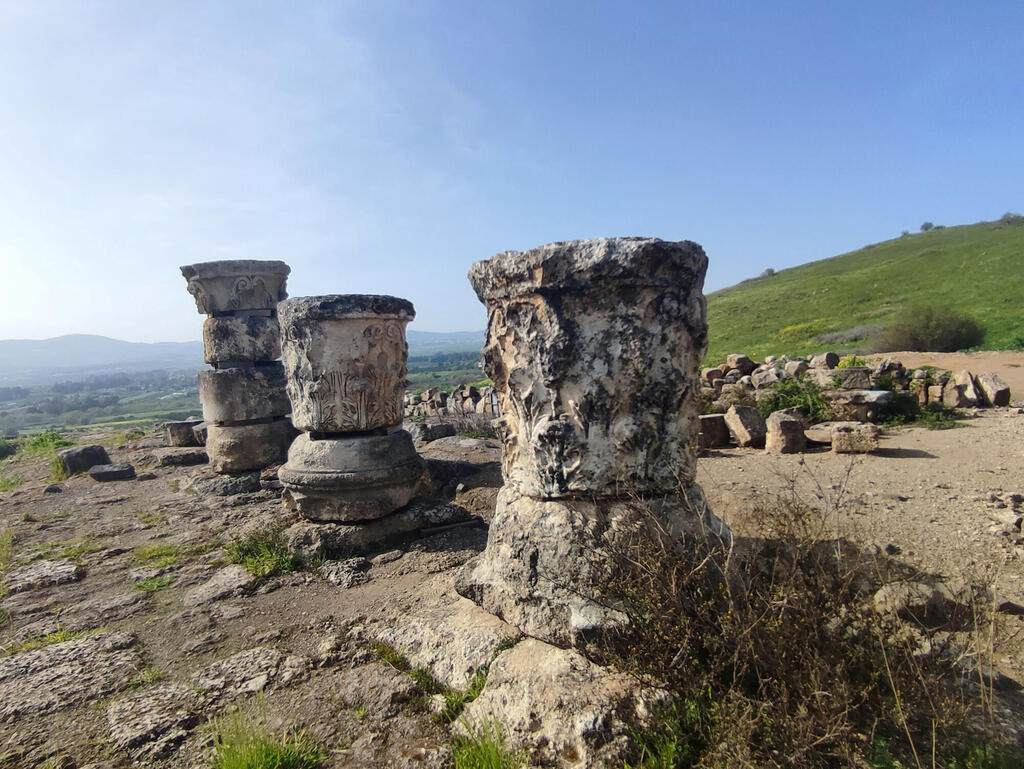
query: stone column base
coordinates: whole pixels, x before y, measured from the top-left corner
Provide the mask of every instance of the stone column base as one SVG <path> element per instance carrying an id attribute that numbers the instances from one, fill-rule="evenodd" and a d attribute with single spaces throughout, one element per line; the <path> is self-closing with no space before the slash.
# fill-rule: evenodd
<path id="1" fill-rule="evenodd" d="M 308 433 L 301 433 L 289 450 L 287 463 L 279 470 L 278 477 L 284 487 L 283 498 L 286 506 L 309 520 L 339 522 L 358 522 L 379 519 L 407 504 L 412 498 L 425 468 L 423 461 L 416 453 L 409 433 L 399 428 L 380 435 L 359 434 L 348 437 L 335 436 L 322 439 L 312 439 Z"/>
<path id="2" fill-rule="evenodd" d="M 530 636 L 561 646 L 582 646 L 624 621 L 626 616 L 603 603 L 600 593 L 614 565 L 616 551 L 621 552 L 638 537 L 662 539 L 667 543 L 683 537 L 712 546 L 731 542 L 730 529 L 708 509 L 700 487 L 695 484 L 683 495 L 632 500 L 619 498 L 542 500 L 522 495 L 514 486 L 506 485 L 499 494 L 485 552 L 467 566 L 456 582 L 456 591 Z"/>

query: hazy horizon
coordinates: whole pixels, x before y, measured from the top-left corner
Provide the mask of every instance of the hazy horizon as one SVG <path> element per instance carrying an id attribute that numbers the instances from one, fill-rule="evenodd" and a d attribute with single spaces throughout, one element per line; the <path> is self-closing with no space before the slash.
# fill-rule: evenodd
<path id="1" fill-rule="evenodd" d="M 709 254 L 708 293 L 757 275 L 849 251 L 917 228 L 925 220 L 953 226 L 1024 209 L 1021 190 L 1024 64 L 1019 42 L 1024 6 L 870 2 L 854 5 L 651 2 L 625 7 L 617 3 L 329 2 L 132 3 L 125 0 L 0 2 L 0 261 L 7 288 L 0 310 L 0 339 L 38 339 L 82 332 L 138 342 L 198 340 L 202 322 L 178 269 L 181 264 L 229 258 L 282 259 L 292 267 L 288 294 L 386 293 L 411 299 L 418 312 L 410 330 L 449 332 L 483 329 L 487 318 L 465 277 L 471 263 L 505 250 L 585 237 L 640 235 L 698 241 Z"/>

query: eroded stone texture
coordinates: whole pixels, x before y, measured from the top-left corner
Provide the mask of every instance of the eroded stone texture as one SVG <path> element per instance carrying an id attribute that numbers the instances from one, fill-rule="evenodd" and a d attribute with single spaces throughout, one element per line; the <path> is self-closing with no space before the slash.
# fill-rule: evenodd
<path id="1" fill-rule="evenodd" d="M 259 366 L 243 368 L 238 367 L 201 371 L 198 376 L 199 394 L 202 405 L 204 418 L 207 422 L 219 424 L 257 420 L 279 417 L 289 412 L 290 406 L 285 390 L 285 380 L 283 366 L 278 362 Z"/>
<path id="2" fill-rule="evenodd" d="M 275 360 L 280 354 L 280 336 L 276 309 L 278 302 L 286 297 L 286 280 L 291 268 L 278 261 L 233 260 L 187 265 L 181 268 L 200 312 L 209 315 L 203 329 L 205 359 L 216 368 L 199 374 L 199 392 L 207 428 L 202 442 L 207 448 L 212 468 L 219 473 L 235 473 L 261 469 L 283 461 L 294 433 L 285 416 L 291 409 L 285 392 L 283 369 Z M 193 432 L 191 438 L 197 442 L 201 439 Z"/>
<path id="3" fill-rule="evenodd" d="M 490 313 L 483 359 L 499 402 L 505 481 L 489 531 L 487 550 L 457 582 L 457 591 L 530 635 L 562 645 L 581 644 L 622 619 L 595 599 L 609 568 L 609 551 L 633 537 L 689 536 L 702 539 L 729 536 L 726 528 L 708 511 L 694 479 L 698 429 L 697 372 L 706 347 L 705 303 L 701 290 L 707 259 L 698 244 L 634 238 L 555 243 L 523 253 L 506 252 L 471 267 L 469 279 Z"/>
<path id="4" fill-rule="evenodd" d="M 405 340 L 405 326 L 416 314 L 410 302 L 390 296 L 358 295 L 337 295 L 290 299 L 279 306 L 283 345 L 282 350 L 293 423 L 304 432 L 289 449 L 287 462 L 278 472 L 287 505 L 311 520 L 357 522 L 384 518 L 411 500 L 424 468 L 408 433 L 401 428 L 408 345 Z"/>
<path id="5" fill-rule="evenodd" d="M 468 277 L 490 313 L 483 360 L 498 397 L 504 450 L 503 467 L 506 479 L 534 497 L 555 498 L 576 492 L 603 495 L 623 492 L 668 493 L 693 481 L 695 464 L 697 370 L 707 345 L 706 304 L 701 291 L 707 260 L 701 247 L 691 242 L 674 243 L 638 237 L 556 243 L 525 252 L 506 252 L 472 266 Z"/>
<path id="6" fill-rule="evenodd" d="M 206 451 L 212 469 L 219 473 L 239 473 L 283 462 L 296 431 L 287 419 L 282 418 L 264 422 L 223 426 L 210 424 L 207 429 Z"/>
<path id="7" fill-rule="evenodd" d="M 664 699 L 662 692 L 642 689 L 634 677 L 598 666 L 576 651 L 556 648 L 536 640 L 527 639 L 499 655 L 491 667 L 485 689 L 467 708 L 453 729 L 463 734 L 495 723 L 499 724 L 512 749 L 528 751 L 532 763 L 564 767 L 621 767 L 630 756 L 631 732 L 649 723 L 655 704 Z"/>
<path id="8" fill-rule="evenodd" d="M 388 515 L 409 502 L 424 471 L 424 464 L 416 452 L 409 433 L 400 429 L 393 429 L 381 435 L 360 435 L 344 438 L 314 440 L 306 433 L 300 434 L 292 444 L 288 454 L 288 462 L 278 471 L 278 478 L 285 487 L 285 503 L 310 520 L 347 522 L 368 521 Z"/>
<path id="9" fill-rule="evenodd" d="M 203 336 L 205 359 L 207 363 L 216 365 L 231 362 L 273 361 L 281 356 L 279 325 L 276 317 L 263 315 L 246 315 L 248 316 L 208 317 L 203 326 Z"/>
<path id="10" fill-rule="evenodd" d="M 218 314 L 249 310 L 273 309 L 279 301 L 287 298 L 286 283 L 290 268 L 283 261 L 243 260 L 225 260 L 181 266 L 182 274 L 188 282 L 188 291 L 194 297 L 199 313 L 213 316 Z"/>
<path id="11" fill-rule="evenodd" d="M 137 680 L 144 662 L 134 649 L 135 637 L 128 633 L 103 633 L 60 643 L 0 659 L 0 723 L 14 721 L 26 715 L 48 713 L 75 707 L 125 689 Z"/>
<path id="12" fill-rule="evenodd" d="M 806 440 L 803 424 L 799 418 L 781 411 L 776 411 L 771 414 L 766 422 L 767 430 L 765 448 L 770 453 L 800 453 L 806 448 Z"/>
<path id="13" fill-rule="evenodd" d="M 1011 392 L 1009 386 L 994 373 L 989 372 L 980 374 L 976 377 L 977 388 L 987 405 L 998 407 L 1004 407 L 1010 405 Z"/>

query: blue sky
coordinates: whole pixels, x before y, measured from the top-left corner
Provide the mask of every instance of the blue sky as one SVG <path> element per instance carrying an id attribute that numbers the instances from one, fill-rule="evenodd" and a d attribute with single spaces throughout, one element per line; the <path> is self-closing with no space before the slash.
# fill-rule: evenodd
<path id="1" fill-rule="evenodd" d="M 226 258 L 283 259 L 292 266 L 290 294 L 389 293 L 414 301 L 421 331 L 482 329 L 486 316 L 464 276 L 470 264 L 498 252 L 574 238 L 632 234 L 698 241 L 710 255 L 707 290 L 895 236 L 924 222 L 969 223 L 1024 209 L 1024 3 L 911 2 L 809 3 L 374 1 L 359 2 L 189 2 L 0 0 L 0 272 L 4 277 L 0 338 L 39 338 L 68 333 L 96 333 L 140 342 L 198 339 L 202 324 L 178 270 L 180 264 Z"/>

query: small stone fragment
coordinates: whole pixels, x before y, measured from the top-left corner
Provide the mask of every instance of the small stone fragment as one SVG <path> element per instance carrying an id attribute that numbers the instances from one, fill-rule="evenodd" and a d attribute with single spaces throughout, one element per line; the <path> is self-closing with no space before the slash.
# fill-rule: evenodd
<path id="1" fill-rule="evenodd" d="M 100 482 L 104 482 L 135 479 L 136 475 L 134 466 L 129 463 L 115 463 L 117 464 L 98 465 L 91 468 L 88 472 L 89 476 L 94 480 Z"/>

